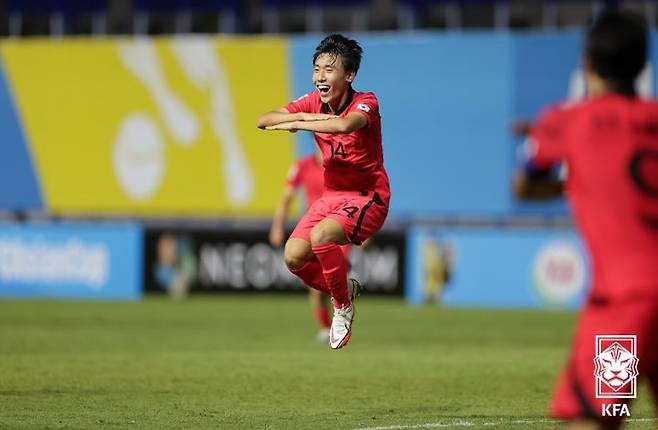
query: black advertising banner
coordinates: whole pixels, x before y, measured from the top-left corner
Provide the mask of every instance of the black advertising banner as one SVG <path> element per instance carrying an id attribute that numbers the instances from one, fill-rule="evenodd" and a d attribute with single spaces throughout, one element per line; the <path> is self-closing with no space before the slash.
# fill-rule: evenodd
<path id="1" fill-rule="evenodd" d="M 165 292 L 175 296 L 205 292 L 276 292 L 305 291 L 306 287 L 288 271 L 283 262 L 283 249 L 270 246 L 268 242 L 268 229 L 247 229 L 220 230 L 185 228 L 147 228 L 145 236 L 145 290 Z M 403 291 L 405 256 L 405 234 L 400 232 L 380 232 L 365 248 L 353 246 L 350 252 L 350 276 L 360 280 L 367 294 L 397 295 L 401 296 Z"/>

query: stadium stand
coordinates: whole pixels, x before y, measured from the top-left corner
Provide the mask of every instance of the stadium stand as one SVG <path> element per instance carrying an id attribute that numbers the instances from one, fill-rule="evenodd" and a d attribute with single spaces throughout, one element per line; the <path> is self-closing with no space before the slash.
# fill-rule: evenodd
<path id="1" fill-rule="evenodd" d="M 134 0 L 132 14 L 134 23 L 133 28 L 135 34 L 151 34 L 155 32 L 180 33 L 188 33 L 200 30 L 206 32 L 234 33 L 238 31 L 238 26 L 240 11 L 240 2 L 236 0 Z M 160 27 L 160 32 L 153 24 L 160 24 L 173 16 L 173 28 Z M 211 20 L 203 20 L 209 16 Z"/>
<path id="2" fill-rule="evenodd" d="M 586 24 L 596 12 L 606 5 L 617 4 L 644 14 L 650 25 L 655 26 L 658 7 L 654 0 L 397 0 L 367 0 L 322 2 L 317 0 L 47 0 L 0 0 L 0 36 L 58 36 L 72 34 L 157 34 L 184 33 L 286 33 L 309 32 L 447 29 L 569 28 Z"/>
<path id="3" fill-rule="evenodd" d="M 7 6 L 7 12 L 6 16 L 8 20 L 6 27 L 10 36 L 28 35 L 40 32 L 54 36 L 61 36 L 67 34 L 74 34 L 80 31 L 79 26 L 82 20 L 88 21 L 86 32 L 92 34 L 106 34 L 108 0 L 9 0 Z"/>

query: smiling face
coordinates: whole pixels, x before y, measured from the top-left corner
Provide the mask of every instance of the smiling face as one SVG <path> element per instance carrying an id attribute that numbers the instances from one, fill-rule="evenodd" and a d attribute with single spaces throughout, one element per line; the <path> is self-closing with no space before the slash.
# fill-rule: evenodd
<path id="1" fill-rule="evenodd" d="M 341 57 L 322 52 L 316 59 L 314 63 L 312 79 L 313 83 L 319 92 L 321 101 L 329 104 L 335 112 L 344 101 L 347 96 L 348 89 L 355 76 L 355 71 L 346 72 Z"/>

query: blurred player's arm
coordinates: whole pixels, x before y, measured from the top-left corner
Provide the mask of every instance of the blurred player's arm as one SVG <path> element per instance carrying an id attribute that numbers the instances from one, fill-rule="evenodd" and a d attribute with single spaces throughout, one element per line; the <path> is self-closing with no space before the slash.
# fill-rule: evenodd
<path id="1" fill-rule="evenodd" d="M 290 207 L 295 196 L 295 192 L 294 188 L 290 186 L 286 186 L 279 200 L 272 222 L 269 234 L 269 241 L 272 246 L 278 247 L 283 244 L 285 237 L 285 224 Z"/>
<path id="2" fill-rule="evenodd" d="M 336 134 L 346 134 L 367 126 L 368 120 L 366 116 L 359 112 L 351 112 L 343 117 L 338 117 L 334 116 L 322 121 L 315 120 L 311 121 L 291 121 L 264 127 L 268 130 L 282 130 L 293 131 L 302 130 L 325 133 Z"/>
<path id="3" fill-rule="evenodd" d="M 292 122 L 321 121 L 337 117 L 335 115 L 316 113 L 299 112 L 291 113 L 285 108 L 281 108 L 276 110 L 264 113 L 258 118 L 257 127 L 261 129 L 264 129 L 286 123 Z"/>
<path id="4" fill-rule="evenodd" d="M 533 124 L 527 121 L 517 121 L 512 126 L 512 132 L 517 136 L 526 138 L 519 152 L 519 165 L 514 174 L 512 184 L 512 190 L 517 199 L 523 200 L 545 200 L 557 198 L 563 195 L 564 189 L 564 167 L 560 162 L 546 163 L 537 163 L 535 157 L 537 151 L 535 147 L 536 143 L 531 136 L 533 128 Z"/>

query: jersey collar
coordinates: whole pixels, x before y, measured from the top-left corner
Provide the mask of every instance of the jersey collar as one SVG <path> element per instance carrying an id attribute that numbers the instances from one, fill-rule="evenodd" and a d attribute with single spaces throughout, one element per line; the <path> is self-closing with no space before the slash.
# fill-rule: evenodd
<path id="1" fill-rule="evenodd" d="M 351 103 L 355 92 L 351 86 L 350 86 L 348 90 L 348 93 L 347 98 L 343 105 L 339 107 L 339 108 L 335 113 L 335 115 L 341 115 L 344 111 Z M 322 103 L 321 108 L 321 113 L 327 114 L 332 112 L 328 103 Z"/>

